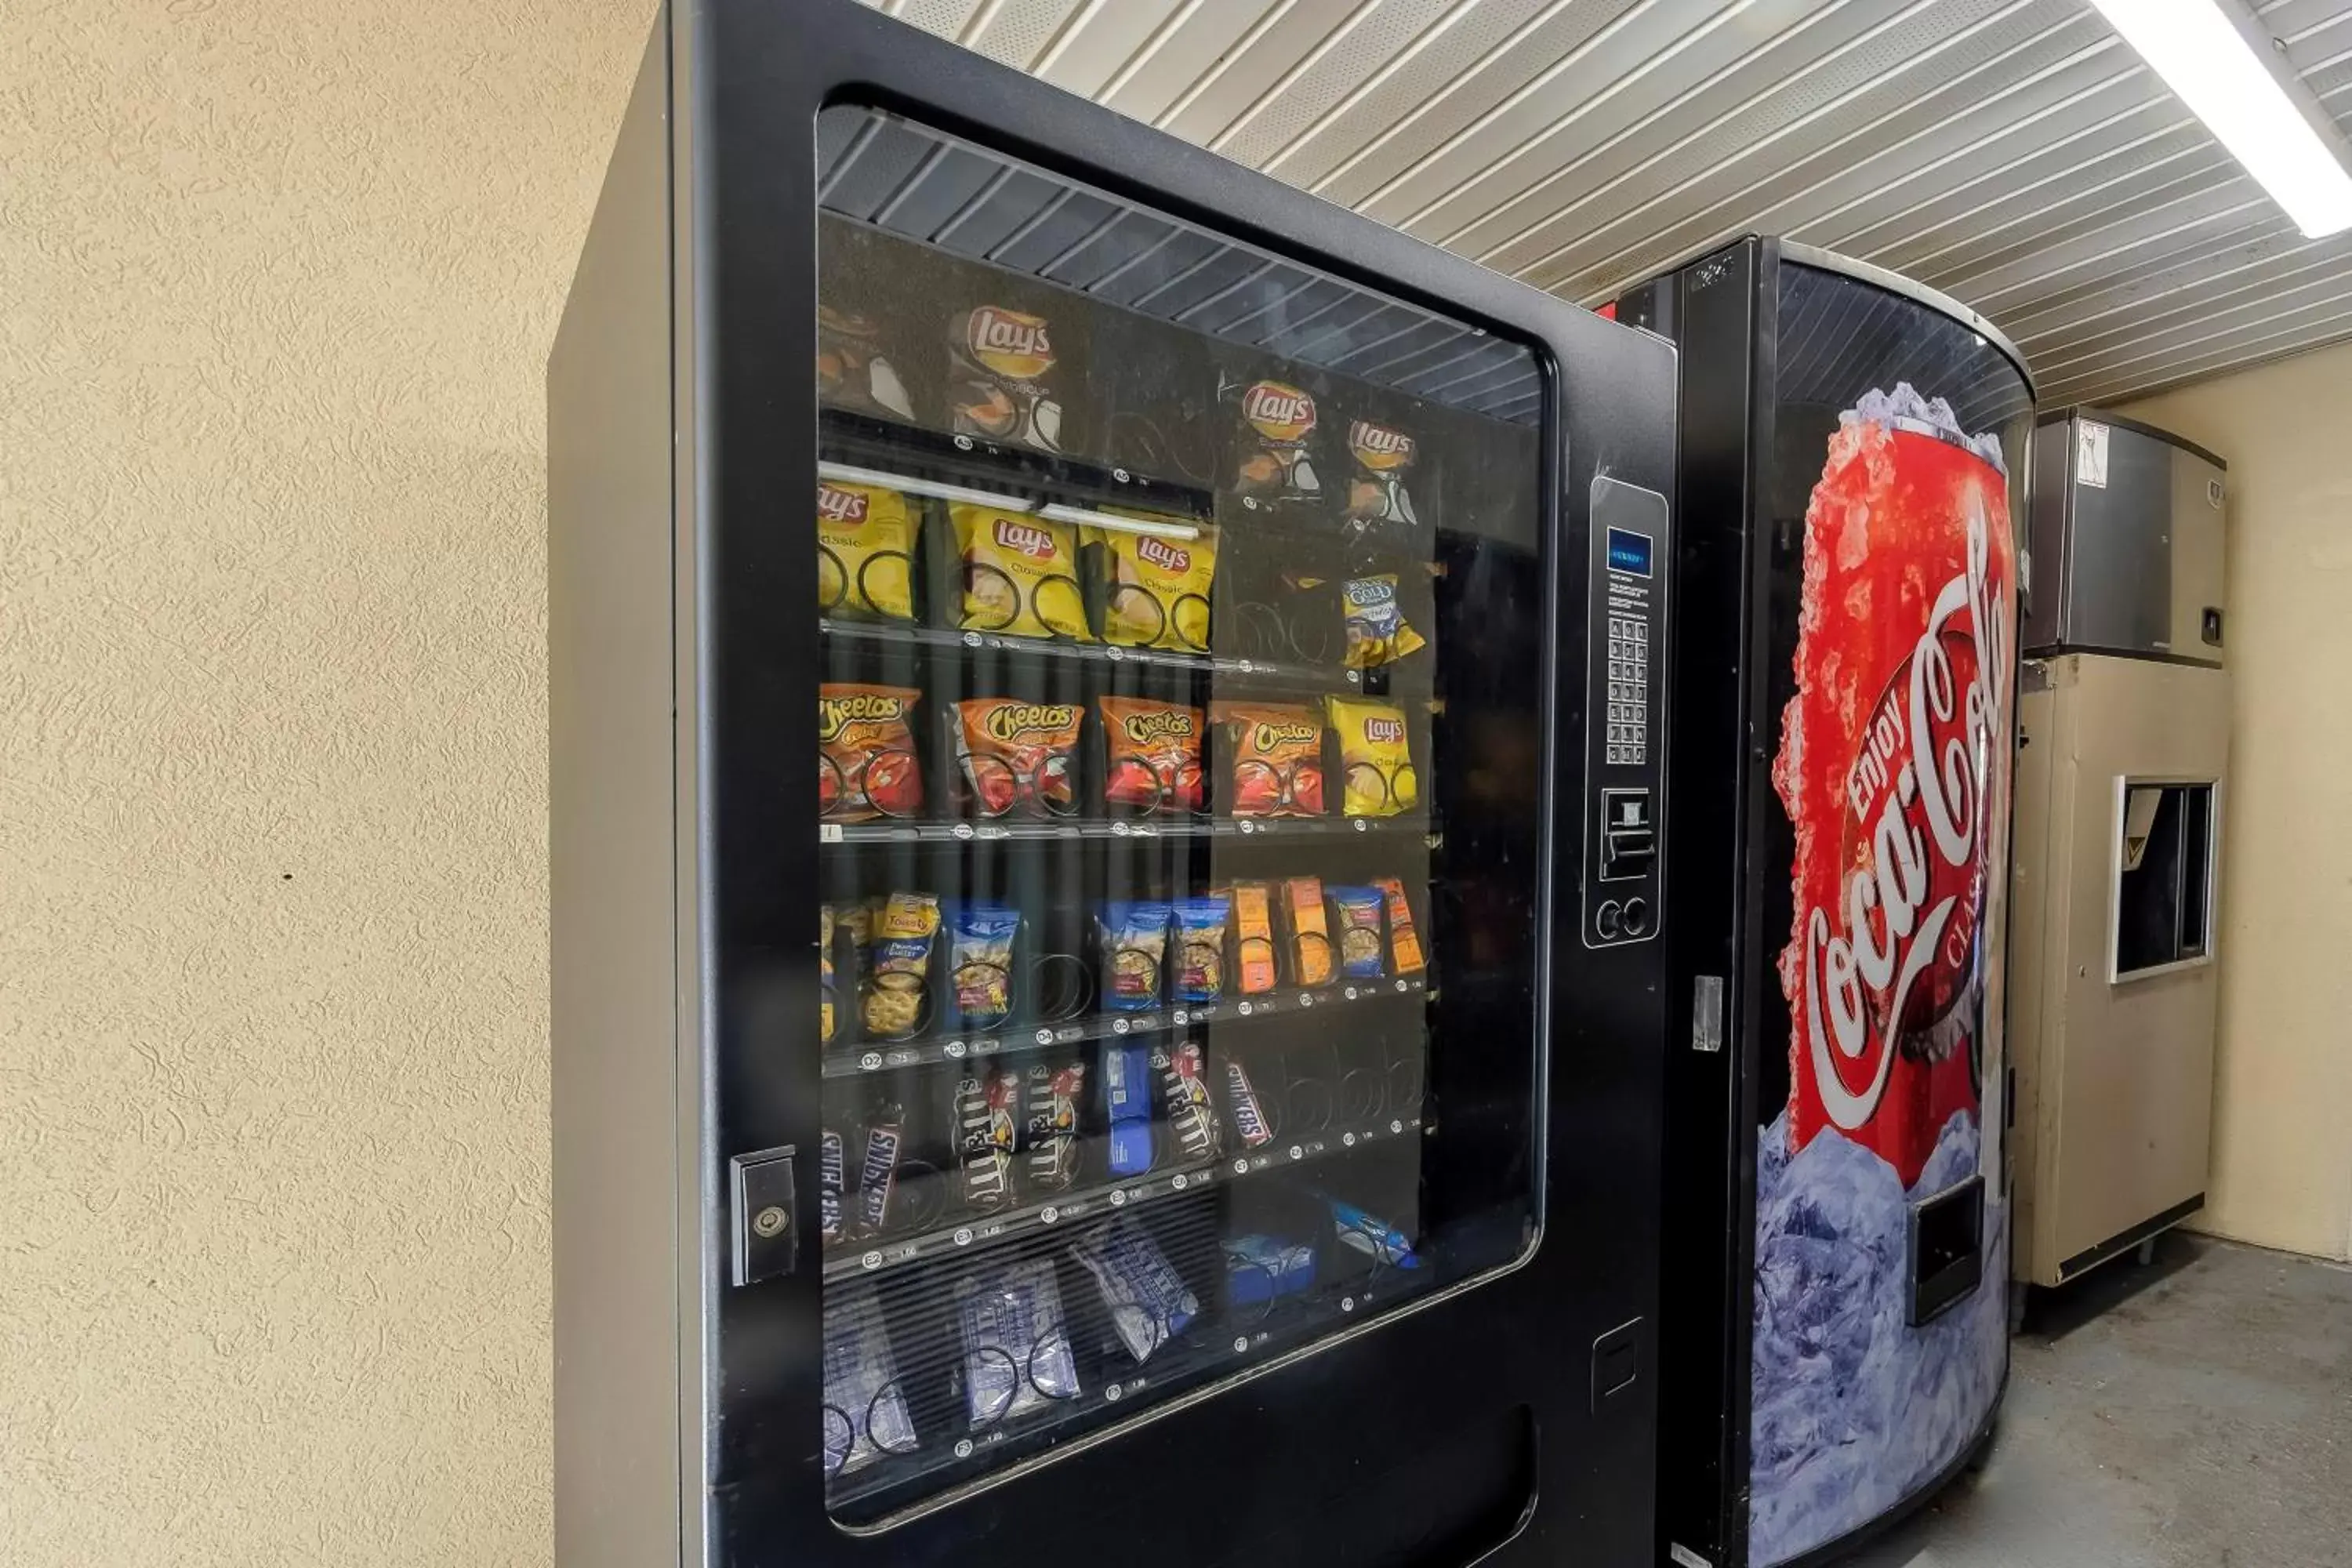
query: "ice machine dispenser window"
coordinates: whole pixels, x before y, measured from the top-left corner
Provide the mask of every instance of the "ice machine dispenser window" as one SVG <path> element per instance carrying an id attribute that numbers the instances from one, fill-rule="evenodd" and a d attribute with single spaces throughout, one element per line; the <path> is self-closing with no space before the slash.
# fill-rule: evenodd
<path id="1" fill-rule="evenodd" d="M 824 668 L 811 745 L 819 777 L 823 1222 L 828 1502 L 844 1525 L 886 1525 L 1166 1402 L 1237 1378 L 1504 1267 L 1533 1245 L 1540 1171 L 1535 984 L 1546 789 L 1539 675 L 1551 653 L 1538 450 L 1546 384 L 1528 348 L 887 114 L 835 107 L 820 119 L 818 605 Z"/>

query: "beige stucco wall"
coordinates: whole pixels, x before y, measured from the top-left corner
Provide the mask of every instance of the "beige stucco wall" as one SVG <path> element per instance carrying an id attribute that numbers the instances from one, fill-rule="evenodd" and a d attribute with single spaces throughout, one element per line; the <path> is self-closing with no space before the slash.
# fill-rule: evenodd
<path id="1" fill-rule="evenodd" d="M 2257 1243 L 2340 1258 L 2352 1258 L 2352 351 L 2350 343 L 2147 399 L 2123 412 L 2188 437 L 2226 458 L 2230 468 L 2228 635 L 2235 699 L 2219 931 L 2221 990 L 2213 1172 L 2203 1228 Z"/>
<path id="2" fill-rule="evenodd" d="M 652 5 L 646 0 L 20 0 L 0 13 L 0 1563 L 530 1565 L 550 1557 L 544 875 L 542 363 Z"/>

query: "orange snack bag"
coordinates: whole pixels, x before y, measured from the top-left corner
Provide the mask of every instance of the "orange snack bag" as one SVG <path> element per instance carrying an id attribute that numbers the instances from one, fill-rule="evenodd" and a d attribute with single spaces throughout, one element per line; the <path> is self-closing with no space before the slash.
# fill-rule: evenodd
<path id="1" fill-rule="evenodd" d="M 1263 882 L 1237 882 L 1230 889 L 1238 964 L 1238 993 L 1244 995 L 1261 994 L 1274 991 L 1278 984 L 1277 952 L 1274 936 L 1271 888 Z"/>
<path id="2" fill-rule="evenodd" d="M 1300 877 L 1288 879 L 1284 885 L 1286 914 L 1292 940 L 1296 982 L 1304 988 L 1327 984 L 1332 977 L 1332 953 L 1323 888 L 1318 877 Z"/>

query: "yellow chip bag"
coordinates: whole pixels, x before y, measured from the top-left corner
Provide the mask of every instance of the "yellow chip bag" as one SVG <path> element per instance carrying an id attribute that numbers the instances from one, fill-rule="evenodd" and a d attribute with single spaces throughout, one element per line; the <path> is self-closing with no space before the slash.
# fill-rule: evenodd
<path id="1" fill-rule="evenodd" d="M 1076 573 L 1076 528 L 1027 513 L 970 503 L 951 505 L 950 515 L 961 564 L 963 583 L 958 624 L 963 629 L 1092 641 Z"/>
<path id="2" fill-rule="evenodd" d="M 1088 542 L 1099 547 L 1104 576 L 1104 641 L 1124 646 L 1197 652 L 1208 652 L 1211 599 L 1217 544 L 1214 527 L 1201 524 L 1192 538 L 1089 528 Z"/>
<path id="3" fill-rule="evenodd" d="M 1411 760 L 1406 718 L 1402 710 L 1391 704 L 1327 697 L 1330 725 L 1339 741 L 1342 763 L 1343 815 L 1361 817 L 1394 816 L 1414 809 L 1419 804 L 1418 776 Z"/>
<path id="4" fill-rule="evenodd" d="M 900 491 L 820 479 L 817 490 L 818 576 L 821 614 L 902 620 L 912 619 L 912 559 L 919 518 L 916 504 Z"/>

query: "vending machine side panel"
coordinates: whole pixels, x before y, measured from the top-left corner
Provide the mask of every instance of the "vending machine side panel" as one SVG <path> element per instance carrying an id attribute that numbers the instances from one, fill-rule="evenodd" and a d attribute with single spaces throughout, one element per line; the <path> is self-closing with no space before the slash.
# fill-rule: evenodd
<path id="1" fill-rule="evenodd" d="M 1769 251 L 1748 239 L 1648 285 L 1655 300 L 1636 310 L 1681 342 L 1680 472 L 1682 524 L 1676 553 L 1675 696 L 1666 812 L 1678 835 L 1671 873 L 1665 1087 L 1659 1510 L 1660 1548 L 1725 1564 L 1742 1562 L 1748 1515 L 1746 1492 L 1757 1026 L 1760 993 L 1744 950 L 1753 933 L 1752 790 L 1748 737 L 1759 665 L 1751 647 L 1764 626 L 1751 560 L 1758 452 L 1767 450 L 1775 343 Z"/>
<path id="2" fill-rule="evenodd" d="M 699 1215 L 689 1131 L 699 1113 L 692 1031 L 679 1029 L 677 876 L 691 861 L 677 853 L 676 710 L 682 698 L 674 646 L 670 56 L 667 13 L 656 22 L 631 96 L 548 368 L 549 733 L 556 1558 L 566 1564 L 617 1568 L 699 1557 L 701 1436 L 688 1300 L 698 1293 L 700 1266 L 680 1216 Z"/>

